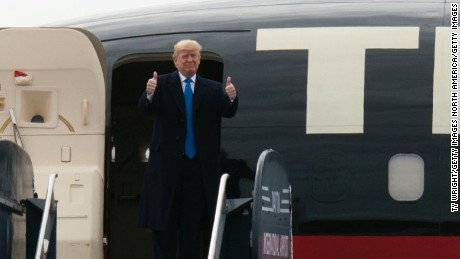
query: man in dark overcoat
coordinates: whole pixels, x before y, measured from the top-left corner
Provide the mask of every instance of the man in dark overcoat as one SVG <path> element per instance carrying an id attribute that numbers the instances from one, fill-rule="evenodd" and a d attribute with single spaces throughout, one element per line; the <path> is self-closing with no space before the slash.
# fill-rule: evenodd
<path id="1" fill-rule="evenodd" d="M 203 78 L 197 72 L 201 57 L 201 45 L 193 40 L 182 40 L 174 46 L 173 60 L 177 70 L 169 74 L 159 75 L 155 71 L 152 78 L 147 81 L 146 89 L 139 99 L 140 110 L 145 114 L 154 115 L 153 134 L 149 150 L 149 158 L 143 183 L 139 208 L 139 227 L 153 230 L 153 247 L 155 259 L 176 259 L 176 253 L 180 259 L 190 259 L 199 258 L 200 250 L 200 232 L 207 220 L 213 219 L 221 173 L 221 117 L 234 117 L 238 106 L 237 92 L 229 76 L 224 87 L 218 82 Z"/>

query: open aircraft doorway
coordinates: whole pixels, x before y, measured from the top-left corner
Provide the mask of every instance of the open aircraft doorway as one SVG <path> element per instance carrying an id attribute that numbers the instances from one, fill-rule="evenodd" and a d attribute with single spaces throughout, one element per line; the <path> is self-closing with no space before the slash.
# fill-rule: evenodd
<path id="1" fill-rule="evenodd" d="M 172 58 L 172 53 L 159 53 L 155 54 L 139 54 L 126 57 L 118 62 L 114 67 L 112 79 L 111 114 L 111 160 L 108 172 L 107 184 L 108 188 L 106 224 L 109 235 L 109 250 L 110 258 L 119 259 L 150 258 L 152 253 L 151 248 L 151 233 L 137 227 L 137 211 L 139 196 L 147 159 L 146 155 L 152 133 L 153 123 L 153 118 L 141 114 L 138 108 L 138 100 L 145 87 L 147 80 L 152 77 L 154 70 L 160 75 L 174 71 L 175 67 Z M 201 76 L 222 82 L 223 78 L 223 64 L 221 56 L 211 53 L 202 53 L 200 68 L 198 72 Z M 126 249 L 131 247 L 136 247 L 136 249 Z"/>

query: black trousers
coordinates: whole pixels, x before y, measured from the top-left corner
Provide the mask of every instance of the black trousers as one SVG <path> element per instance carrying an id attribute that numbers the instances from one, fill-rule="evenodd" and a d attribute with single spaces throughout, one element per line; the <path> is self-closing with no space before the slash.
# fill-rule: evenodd
<path id="1" fill-rule="evenodd" d="M 182 161 L 182 168 L 179 183 L 175 195 L 171 218 L 166 231 L 153 231 L 153 241 L 154 259 L 200 259 L 200 236 L 203 224 L 204 213 L 206 208 L 199 160 L 197 158 L 191 159 L 184 157 Z"/>

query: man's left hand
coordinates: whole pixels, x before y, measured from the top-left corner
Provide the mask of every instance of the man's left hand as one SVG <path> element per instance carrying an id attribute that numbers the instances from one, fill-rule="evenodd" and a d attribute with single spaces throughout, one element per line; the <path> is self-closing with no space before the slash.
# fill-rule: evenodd
<path id="1" fill-rule="evenodd" d="M 225 90 L 226 93 L 232 102 L 236 97 L 237 95 L 236 91 L 236 88 L 234 86 L 231 81 L 231 77 L 227 77 L 227 80 Z"/>

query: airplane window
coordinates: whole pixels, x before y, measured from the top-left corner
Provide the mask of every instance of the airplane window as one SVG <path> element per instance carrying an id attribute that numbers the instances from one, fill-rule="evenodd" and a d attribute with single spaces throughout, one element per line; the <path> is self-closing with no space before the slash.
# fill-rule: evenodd
<path id="1" fill-rule="evenodd" d="M 113 164 L 116 160 L 115 161 L 116 157 L 116 148 L 114 145 L 111 150 L 111 162 L 113 162 Z"/>
<path id="2" fill-rule="evenodd" d="M 145 158 L 144 162 L 147 162 L 149 158 L 150 152 L 149 148 L 147 148 L 145 152 Z"/>
<path id="3" fill-rule="evenodd" d="M 405 202 L 410 201 L 416 201 L 422 197 L 424 190 L 424 161 L 418 154 L 401 153 L 393 156 L 389 159 L 388 176 L 388 187 L 390 196 L 397 201 L 401 201 Z"/>

